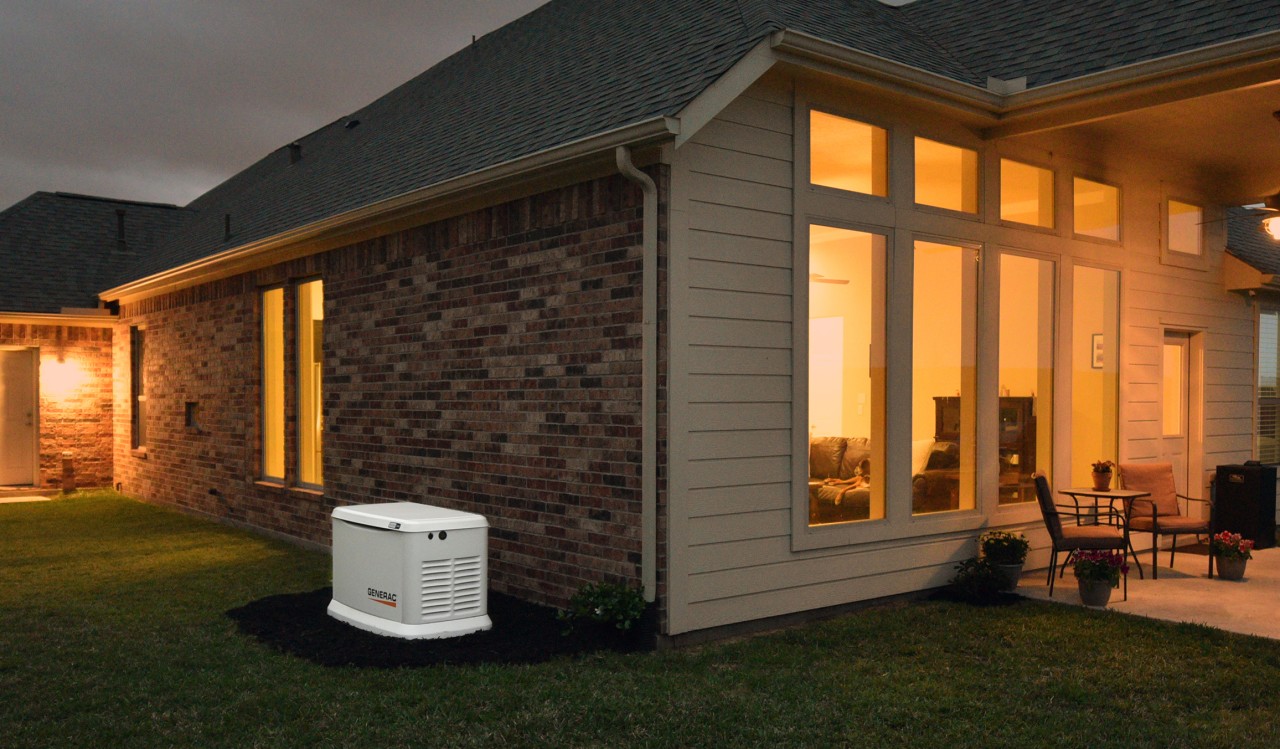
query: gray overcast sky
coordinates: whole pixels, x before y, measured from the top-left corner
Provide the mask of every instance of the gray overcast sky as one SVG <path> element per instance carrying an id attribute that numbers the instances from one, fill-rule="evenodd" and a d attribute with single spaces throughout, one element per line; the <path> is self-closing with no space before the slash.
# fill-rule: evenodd
<path id="1" fill-rule="evenodd" d="M 546 0 L 162 0 L 0 0 L 0 211 L 37 190 L 73 192 L 182 205 L 274 149 L 368 103 L 486 33 L 542 4 Z"/>

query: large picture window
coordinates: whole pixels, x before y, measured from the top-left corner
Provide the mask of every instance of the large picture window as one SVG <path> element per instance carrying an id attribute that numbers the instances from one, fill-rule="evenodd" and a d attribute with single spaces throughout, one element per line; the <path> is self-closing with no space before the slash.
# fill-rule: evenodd
<path id="1" fill-rule="evenodd" d="M 1118 271 L 1076 265 L 1073 276 L 1071 347 L 1072 356 L 1071 423 L 1071 486 L 1083 486 L 1091 483 L 1091 465 L 1095 460 L 1118 460 L 1119 309 L 1120 275 Z"/>
<path id="2" fill-rule="evenodd" d="M 914 247 L 912 373 L 912 466 L 913 512 L 917 514 L 975 508 L 975 424 L 977 251 L 971 248 L 918 240 Z"/>
<path id="3" fill-rule="evenodd" d="M 298 331 L 297 338 L 298 372 L 298 445 L 299 483 L 318 487 L 323 484 L 322 465 L 322 453 L 324 422 L 322 399 L 323 337 L 324 302 L 322 282 L 318 280 L 301 283 L 297 288 L 298 300 Z"/>
<path id="4" fill-rule="evenodd" d="M 285 477 L 285 407 L 284 300 L 284 290 L 279 287 L 262 292 L 262 474 L 263 478 L 283 481 Z"/>
<path id="5" fill-rule="evenodd" d="M 999 505 L 1037 501 L 1032 476 L 1038 469 L 1052 481 L 1051 460 L 1052 456 L 1054 363 L 1055 265 L 1052 261 L 1003 253 L 1000 259 L 999 334 Z"/>
<path id="6" fill-rule="evenodd" d="M 810 227 L 809 328 L 809 524 L 815 525 L 884 518 L 883 425 L 884 368 L 883 363 L 885 237 L 870 233 L 816 225 Z"/>

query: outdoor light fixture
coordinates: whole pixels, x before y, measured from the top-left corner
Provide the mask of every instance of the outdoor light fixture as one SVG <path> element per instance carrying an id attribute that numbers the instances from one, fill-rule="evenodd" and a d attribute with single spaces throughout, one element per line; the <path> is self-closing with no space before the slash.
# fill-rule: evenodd
<path id="1" fill-rule="evenodd" d="M 1280 215 L 1273 215 L 1262 220 L 1261 227 L 1272 239 L 1280 240 Z"/>

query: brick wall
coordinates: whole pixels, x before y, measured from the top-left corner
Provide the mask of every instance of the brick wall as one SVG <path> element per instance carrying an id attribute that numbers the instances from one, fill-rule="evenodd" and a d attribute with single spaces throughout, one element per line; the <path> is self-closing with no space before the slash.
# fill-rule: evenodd
<path id="1" fill-rule="evenodd" d="M 106 328 L 0 323 L 0 345 L 39 348 L 39 487 L 63 488 L 63 453 L 70 453 L 77 487 L 85 488 L 110 486 L 112 478 L 112 330 Z"/>
<path id="2" fill-rule="evenodd" d="M 403 500 L 430 502 L 488 516 L 493 587 L 535 600 L 561 604 L 585 582 L 606 579 L 638 583 L 640 561 L 641 193 L 621 176 L 593 180 L 200 287 L 123 306 L 116 337 L 117 477 L 128 491 L 146 499 L 327 544 L 332 507 L 343 504 Z M 294 283 L 317 276 L 325 281 L 324 494 L 255 482 L 259 467 L 259 289 L 271 284 L 286 284 L 286 485 L 296 474 L 294 355 Z M 128 326 L 146 327 L 149 441 L 145 458 L 129 449 Z M 182 425 L 186 402 L 198 403 L 199 430 Z"/>

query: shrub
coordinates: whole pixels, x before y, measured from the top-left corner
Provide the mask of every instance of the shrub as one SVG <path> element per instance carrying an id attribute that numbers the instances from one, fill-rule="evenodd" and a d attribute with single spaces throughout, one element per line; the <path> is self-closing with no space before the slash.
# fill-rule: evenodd
<path id="1" fill-rule="evenodd" d="M 646 607 L 642 589 L 629 587 L 618 583 L 603 582 L 584 585 L 572 598 L 568 609 L 557 612 L 558 619 L 566 624 L 565 635 L 569 634 L 574 628 L 589 623 L 611 625 L 619 630 L 628 631 L 642 616 Z"/>
<path id="2" fill-rule="evenodd" d="M 949 584 L 950 593 L 955 599 L 971 603 L 982 604 L 992 603 L 1003 598 L 1002 591 L 1005 583 L 1004 579 L 989 561 L 983 558 L 972 558 L 955 565 L 956 574 Z"/>

